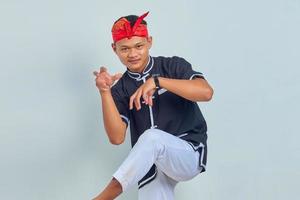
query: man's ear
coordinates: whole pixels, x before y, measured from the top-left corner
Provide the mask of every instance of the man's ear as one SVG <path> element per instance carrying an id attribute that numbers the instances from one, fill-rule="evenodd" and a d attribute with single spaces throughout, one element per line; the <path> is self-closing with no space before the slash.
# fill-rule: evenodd
<path id="1" fill-rule="evenodd" d="M 152 36 L 148 36 L 150 37 L 147 37 L 147 41 L 149 45 L 149 50 L 152 46 Z"/>
<path id="2" fill-rule="evenodd" d="M 111 46 L 114 52 L 116 53 L 116 47 L 115 43 L 112 43 Z"/>

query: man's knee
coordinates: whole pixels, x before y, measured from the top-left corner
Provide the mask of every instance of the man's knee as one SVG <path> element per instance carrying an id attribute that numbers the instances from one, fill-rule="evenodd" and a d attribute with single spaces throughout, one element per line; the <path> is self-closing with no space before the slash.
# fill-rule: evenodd
<path id="1" fill-rule="evenodd" d="M 156 129 L 148 129 L 139 137 L 139 141 L 141 142 L 157 144 L 159 142 L 161 142 L 163 134 L 163 131 Z"/>

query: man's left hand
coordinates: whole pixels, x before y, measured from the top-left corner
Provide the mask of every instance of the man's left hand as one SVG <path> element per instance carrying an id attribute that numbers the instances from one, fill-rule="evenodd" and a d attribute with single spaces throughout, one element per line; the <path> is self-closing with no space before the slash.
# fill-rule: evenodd
<path id="1" fill-rule="evenodd" d="M 155 85 L 154 80 L 153 78 L 149 78 L 144 84 L 139 87 L 136 91 L 130 98 L 129 107 L 131 111 L 133 108 L 133 103 L 138 111 L 139 110 L 141 109 L 141 100 L 143 100 L 146 105 L 148 105 L 152 106 L 153 104 L 152 97 L 155 91 L 156 86 Z"/>

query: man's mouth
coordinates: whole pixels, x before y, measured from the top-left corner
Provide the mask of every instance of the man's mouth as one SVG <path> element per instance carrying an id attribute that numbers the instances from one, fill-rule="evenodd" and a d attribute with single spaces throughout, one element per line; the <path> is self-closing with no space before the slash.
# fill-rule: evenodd
<path id="1" fill-rule="evenodd" d="M 136 59 L 134 60 L 129 60 L 127 61 L 131 64 L 135 64 L 139 63 L 140 59 Z"/>

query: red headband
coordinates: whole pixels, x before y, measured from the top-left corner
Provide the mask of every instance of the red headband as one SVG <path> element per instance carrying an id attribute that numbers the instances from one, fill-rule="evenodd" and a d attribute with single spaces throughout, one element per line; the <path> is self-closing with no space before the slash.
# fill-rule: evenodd
<path id="1" fill-rule="evenodd" d="M 127 38 L 129 39 L 133 36 L 148 37 L 148 32 L 147 27 L 145 24 L 141 24 L 142 20 L 147 16 L 149 12 L 148 12 L 144 14 L 137 19 L 133 27 L 131 28 L 130 22 L 125 18 L 122 18 L 115 23 L 112 28 L 112 33 L 113 41 L 116 42 L 122 39 Z"/>

